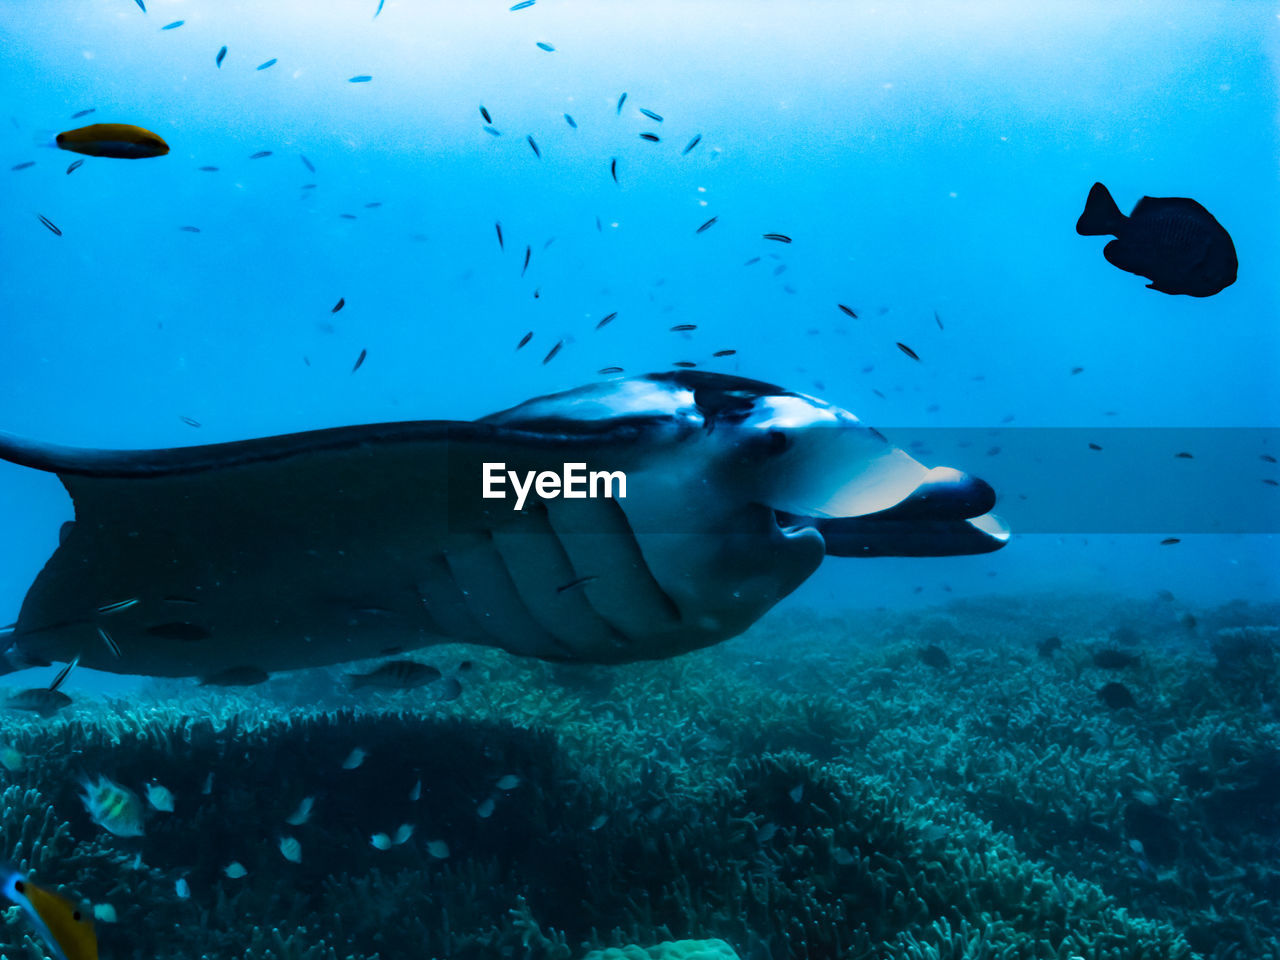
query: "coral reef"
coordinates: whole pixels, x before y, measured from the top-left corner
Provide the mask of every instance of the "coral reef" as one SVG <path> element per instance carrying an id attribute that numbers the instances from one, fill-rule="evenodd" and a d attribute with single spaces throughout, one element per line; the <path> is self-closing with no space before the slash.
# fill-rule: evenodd
<path id="1" fill-rule="evenodd" d="M 441 703 L 424 690 L 348 694 L 339 670 L 307 671 L 235 693 L 164 681 L 134 701 L 82 701 L 52 720 L 0 717 L 0 734 L 25 760 L 2 777 L 1 853 L 69 896 L 115 907 L 119 922 L 98 924 L 104 959 L 397 960 L 402 957 L 620 960 L 650 943 L 637 957 L 673 956 L 669 942 L 713 939 L 746 960 L 974 960 L 1177 960 L 1194 956 L 1280 959 L 1280 874 L 1273 861 L 1280 834 L 1280 727 L 1264 696 L 1276 679 L 1213 668 L 1224 642 L 1264 657 L 1279 610 L 1198 611 L 1199 633 L 1189 635 L 1176 618 L 1140 624 L 1124 649 L 1141 655 L 1119 668 L 1098 668 L 1092 652 L 1119 645 L 1096 602 L 1079 601 L 1077 626 L 1061 599 L 1051 627 L 1064 643 L 1051 658 L 1038 654 L 1044 619 L 967 603 L 923 615 L 867 617 L 854 639 L 847 623 L 792 611 L 733 643 L 672 661 L 613 668 L 564 667 L 449 647 L 424 655 L 442 667 L 472 658 L 461 698 Z M 103 776 L 135 791 L 155 777 L 174 794 L 173 813 L 149 812 L 143 837 L 115 837 L 96 826 L 77 797 L 78 782 Z M 1119 680 L 1133 691 L 1136 707 L 1110 711 L 1094 695 L 1101 684 Z M 402 844 L 375 846 L 373 834 L 395 835 L 403 823 L 415 828 Z M 300 863 L 281 856 L 281 835 L 298 839 Z M 306 822 L 286 823 L 305 797 L 316 798 Z M 1 942 L 18 945 L 22 928 L 7 916 Z M 947 658 L 920 659 L 935 644 Z M 1134 623 L 1133 604 L 1114 606 Z M 364 762 L 343 767 L 358 747 Z"/>

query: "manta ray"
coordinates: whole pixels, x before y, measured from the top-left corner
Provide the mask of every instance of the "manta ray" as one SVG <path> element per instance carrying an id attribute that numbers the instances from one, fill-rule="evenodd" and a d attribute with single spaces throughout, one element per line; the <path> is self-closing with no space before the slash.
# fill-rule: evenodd
<path id="1" fill-rule="evenodd" d="M 74 449 L 0 435 L 0 459 L 56 474 L 74 500 L 75 520 L 63 526 L 59 545 L 30 588 L 8 638 L 7 668 L 75 659 L 95 669 L 128 674 L 208 677 L 243 669 L 268 672 L 351 661 L 449 641 L 471 642 L 541 659 L 604 664 L 670 657 L 737 636 L 812 575 L 826 557 L 975 555 L 1003 547 L 1010 532 L 991 512 L 996 496 L 989 484 L 952 468 L 926 468 L 843 408 L 763 382 L 698 370 L 619 378 L 535 399 L 475 421 L 411 421 L 342 427 L 220 444 L 133 451 Z M 626 476 L 625 496 L 560 497 L 529 495 L 523 505 L 482 495 L 486 463 L 517 473 L 560 471 L 569 462 Z"/>

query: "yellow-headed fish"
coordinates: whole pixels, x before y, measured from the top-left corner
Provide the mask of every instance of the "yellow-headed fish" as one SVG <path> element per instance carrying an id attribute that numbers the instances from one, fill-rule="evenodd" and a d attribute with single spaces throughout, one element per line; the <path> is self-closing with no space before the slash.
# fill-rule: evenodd
<path id="1" fill-rule="evenodd" d="M 53 960 L 98 960 L 98 949 L 92 921 L 74 904 L 57 894 L 34 885 L 12 866 L 4 865 L 0 870 L 4 895 L 21 908 L 44 941 Z"/>
<path id="2" fill-rule="evenodd" d="M 56 138 L 56 145 L 62 149 L 91 156 L 125 159 L 136 159 L 163 156 L 169 152 L 169 146 L 161 137 L 143 128 L 128 124 L 99 123 L 59 133 Z"/>

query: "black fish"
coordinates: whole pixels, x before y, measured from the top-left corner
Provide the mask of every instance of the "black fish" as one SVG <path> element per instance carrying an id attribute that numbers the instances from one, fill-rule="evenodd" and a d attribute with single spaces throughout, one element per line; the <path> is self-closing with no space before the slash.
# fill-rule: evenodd
<path id="1" fill-rule="evenodd" d="M 493 136 L 502 136 L 501 132 L 495 128 L 491 126 L 485 126 L 481 128 L 487 133 Z"/>
<path id="2" fill-rule="evenodd" d="M 367 356 L 367 349 L 362 349 L 350 372 L 353 374 L 361 368 Z"/>
<path id="3" fill-rule="evenodd" d="M 492 119 L 490 113 L 484 105 L 480 105 L 479 110 L 482 117 L 486 124 L 492 124 Z"/>
<path id="4" fill-rule="evenodd" d="M 216 166 L 203 166 L 198 168 L 199 171 L 204 172 L 218 172 L 219 168 Z"/>
<path id="5" fill-rule="evenodd" d="M 227 54 L 227 48 L 224 44 L 217 53 L 215 60 L 215 64 L 219 69 Z"/>
<path id="6" fill-rule="evenodd" d="M 1199 202 L 1185 198 L 1142 198 L 1126 219 L 1105 186 L 1096 182 L 1091 189 L 1083 212 L 1075 227 L 1079 235 L 1115 235 L 1102 251 L 1107 260 L 1122 270 L 1149 278 L 1148 287 L 1165 293 L 1203 297 L 1212 296 L 1236 281 L 1238 262 L 1231 236 Z"/>
<path id="7" fill-rule="evenodd" d="M 299 157 L 304 166 L 312 173 L 316 172 L 314 165 L 312 163 L 305 155 L 299 154 Z"/>
<path id="8" fill-rule="evenodd" d="M 616 157 L 611 159 L 610 169 L 611 175 L 615 183 L 618 183 L 617 168 L 617 161 Z M 596 223 L 599 223 L 598 219 Z"/>
<path id="9" fill-rule="evenodd" d="M 1093 651 L 1091 658 L 1094 665 L 1104 669 L 1123 669 L 1138 663 L 1139 657 L 1114 648 L 1102 648 Z"/>
<path id="10" fill-rule="evenodd" d="M 77 119 L 86 116 L 95 112 L 97 108 L 88 108 L 78 111 L 70 116 L 73 119 Z"/>
<path id="11" fill-rule="evenodd" d="M 1136 707 L 1136 702 L 1126 686 L 1117 682 L 1110 682 L 1102 687 L 1097 694 L 1098 698 L 1111 710 Z"/>
<path id="12" fill-rule="evenodd" d="M 935 669 L 946 669 L 950 667 L 951 663 L 950 659 L 943 649 L 936 644 L 931 644 L 919 652 L 919 656 L 922 663 Z"/>
<path id="13" fill-rule="evenodd" d="M 536 0 L 522 0 L 511 7 L 510 6 L 510 11 L 515 11 L 527 8 L 533 6 Z"/>
<path id="14" fill-rule="evenodd" d="M 616 312 L 612 312 L 607 315 L 598 322 L 595 329 L 599 330 L 608 324 L 617 317 L 618 313 Z"/>
<path id="15" fill-rule="evenodd" d="M 243 687 L 258 685 L 269 679 L 269 674 L 260 668 L 253 666 L 238 666 L 225 669 L 214 674 L 200 678 L 200 686 Z"/>
<path id="16" fill-rule="evenodd" d="M 438 680 L 442 675 L 439 669 L 433 666 L 406 659 L 389 662 L 368 673 L 347 675 L 346 680 L 349 689 L 354 690 L 366 687 L 403 690 L 416 688 Z"/>
<path id="17" fill-rule="evenodd" d="M 382 206 L 382 201 L 375 201 L 373 202 L 369 202 L 364 205 L 365 209 L 374 209 L 378 208 Z"/>
<path id="18" fill-rule="evenodd" d="M 532 135 L 527 135 L 527 141 L 536 157 L 540 159 L 541 155 L 541 152 Z"/>
<path id="19" fill-rule="evenodd" d="M 786 235 L 778 233 L 767 233 L 762 236 L 765 239 L 789 244 L 792 243 L 792 238 Z"/>
<path id="20" fill-rule="evenodd" d="M 756 256 L 751 258 L 744 262 L 743 266 L 748 266 L 753 265 L 761 260 L 762 257 Z"/>
<path id="21" fill-rule="evenodd" d="M 135 0 L 136 5 L 142 10 L 142 12 L 146 13 L 146 9 L 144 0 Z"/>
<path id="22" fill-rule="evenodd" d="M 660 142 L 660 138 L 658 135 L 651 133 L 646 132 L 639 134 L 640 138 L 650 142 Z"/>
<path id="23" fill-rule="evenodd" d="M 724 357 L 731 356 L 736 354 L 736 349 L 727 349 L 714 352 L 712 357 Z"/>
<path id="24" fill-rule="evenodd" d="M 357 219 L 356 215 L 351 214 L 347 213 L 343 213 L 338 216 L 343 219 L 353 220 Z"/>
<path id="25" fill-rule="evenodd" d="M 533 331 L 530 331 L 523 336 L 517 345 L 516 349 L 517 351 L 521 349 L 529 343 L 533 336 Z"/>
<path id="26" fill-rule="evenodd" d="M 1071 371 L 1071 375 L 1077 375 L 1085 371 L 1083 367 L 1074 367 Z"/>
<path id="27" fill-rule="evenodd" d="M 62 236 L 63 234 L 61 230 L 51 221 L 42 215 L 37 215 L 42 224 L 53 233 L 57 236 Z"/>
<path id="28" fill-rule="evenodd" d="M 1268 463 L 1277 464 L 1277 459 L 1271 455 L 1265 454 L 1260 455 L 1260 459 Z"/>
<path id="29" fill-rule="evenodd" d="M 195 428 L 199 428 L 203 425 L 197 420 L 188 416 L 180 415 L 179 419 L 188 426 Z"/>
<path id="30" fill-rule="evenodd" d="M 11 171 L 18 171 L 32 167 L 35 165 L 35 161 L 25 161 L 10 167 Z"/>
<path id="31" fill-rule="evenodd" d="M 682 155 L 686 155 L 699 144 L 702 138 L 702 134 L 696 134 L 689 142 L 682 151 Z"/>
<path id="32" fill-rule="evenodd" d="M 679 361 L 673 362 L 673 366 L 685 369 L 692 369 L 697 367 L 696 363 L 688 361 Z"/>
<path id="33" fill-rule="evenodd" d="M 1180 452 L 1174 455 L 1176 459 L 1194 459 L 1193 455 L 1188 452 Z"/>
<path id="34" fill-rule="evenodd" d="M 660 115 L 650 110 L 644 108 L 640 108 L 640 113 L 657 122 L 663 122 L 663 117 Z"/>
<path id="35" fill-rule="evenodd" d="M 210 638 L 212 634 L 210 630 L 205 627 L 185 621 L 177 621 L 150 626 L 146 629 L 146 633 L 161 639 L 191 642 Z"/>
<path id="36" fill-rule="evenodd" d="M 265 150 L 263 151 L 259 151 L 251 155 L 248 159 L 254 160 L 272 156 L 272 151 Z"/>
<path id="37" fill-rule="evenodd" d="M 1096 443 L 1090 442 L 1088 445 L 1089 449 L 1095 451 L 1101 451 L 1103 448 Z"/>
<path id="38" fill-rule="evenodd" d="M 597 371 L 598 374 L 605 375 L 623 373 L 623 368 L 616 366 L 611 366 L 609 367 L 604 367 Z"/>
<path id="39" fill-rule="evenodd" d="M 843 304 L 837 304 L 838 308 L 850 318 L 857 319 L 858 317 L 857 313 L 849 307 Z"/>
<path id="40" fill-rule="evenodd" d="M 197 234 L 202 231 L 198 227 L 189 225 L 179 226 L 179 231 Z"/>
<path id="41" fill-rule="evenodd" d="M 675 332 L 692 331 L 697 329 L 696 324 L 679 324 L 671 327 L 669 332 Z"/>
<path id="42" fill-rule="evenodd" d="M 620 96 L 617 102 L 616 112 L 619 116 L 622 108 L 627 98 L 627 93 L 623 92 Z"/>
<path id="43" fill-rule="evenodd" d="M 547 52 L 554 52 L 555 48 L 553 45 L 545 42 L 537 42 L 536 45 L 539 48 Z"/>
<path id="44" fill-rule="evenodd" d="M 345 298 L 340 297 L 340 298 L 336 303 L 331 309 L 331 313 L 334 314 L 342 310 L 345 305 Z"/>
<path id="45" fill-rule="evenodd" d="M 499 245 L 501 250 L 505 249 L 501 224 L 500 222 L 495 222 L 495 228 Z"/>
<path id="46" fill-rule="evenodd" d="M 557 342 L 543 359 L 542 364 L 545 365 L 551 361 L 560 351 L 563 345 L 563 340 Z"/>
<path id="47" fill-rule="evenodd" d="M 945 330 L 939 314 L 936 310 L 934 311 L 935 321 L 937 325 L 940 330 Z"/>
<path id="48" fill-rule="evenodd" d="M 571 128 L 576 129 L 578 125 L 572 116 L 564 112 L 563 116 L 566 121 Z"/>
<path id="49" fill-rule="evenodd" d="M 1180 538 L 1170 537 L 1161 540 L 1160 543 L 1162 545 L 1172 545 L 1177 544 L 1181 542 Z"/>
<path id="50" fill-rule="evenodd" d="M 713 216 L 696 229 L 695 233 L 699 234 L 707 230 L 717 222 L 718 218 L 717 216 Z"/>
<path id="51" fill-rule="evenodd" d="M 531 254 L 531 246 L 527 245 L 521 275 L 523 278 L 530 262 Z"/>
<path id="52" fill-rule="evenodd" d="M 897 346 L 902 352 L 913 360 L 919 361 L 920 357 L 908 346 L 898 341 Z"/>
<path id="53" fill-rule="evenodd" d="M 597 576 L 591 575 L 580 577 L 556 588 L 557 594 L 562 594 L 572 589 L 584 586 L 599 579 Z"/>
<path id="54" fill-rule="evenodd" d="M 1037 652 L 1041 658 L 1049 658 L 1063 645 L 1061 639 L 1056 636 L 1052 636 L 1037 642 Z"/>

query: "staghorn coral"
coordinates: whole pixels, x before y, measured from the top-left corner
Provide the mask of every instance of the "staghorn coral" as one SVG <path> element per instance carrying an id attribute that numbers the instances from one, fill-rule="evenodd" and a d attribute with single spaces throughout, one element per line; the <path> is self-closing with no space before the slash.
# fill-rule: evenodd
<path id="1" fill-rule="evenodd" d="M 476 665 L 459 701 L 439 704 L 420 692 L 348 698 L 331 670 L 279 677 L 252 691 L 230 694 L 157 684 L 158 699 L 80 705 L 48 723 L 0 719 L 0 734 L 29 759 L 20 771 L 3 773 L 5 851 L 19 850 L 45 881 L 119 909 L 120 924 L 100 926 L 104 958 L 242 957 L 246 960 L 390 960 L 407 957 L 566 959 L 605 945 L 721 936 L 751 960 L 976 958 L 1127 960 L 1231 955 L 1276 958 L 1275 826 L 1268 803 L 1277 727 L 1218 675 L 1203 676 L 1203 651 L 1192 645 L 1145 650 L 1131 681 L 1143 707 L 1121 719 L 1092 699 L 1100 673 L 1086 662 L 1090 642 L 1107 634 L 1089 615 L 1068 637 L 1062 658 L 1037 658 L 1032 629 L 960 608 L 872 624 L 878 646 L 851 645 L 845 622 L 802 617 L 801 628 L 768 620 L 758 636 L 669 662 L 580 671 L 468 651 Z M 111 838 L 94 827 L 75 798 L 76 778 L 103 774 L 135 789 L 156 775 L 175 793 L 175 814 L 150 819 L 145 838 Z M 311 794 L 318 795 L 311 821 L 297 828 L 303 863 L 287 863 L 274 846 L 285 818 Z M 409 844 L 376 851 L 368 837 L 405 821 L 418 827 Z M 926 638 L 944 638 L 953 667 L 939 672 L 918 662 Z M 357 745 L 370 753 L 362 767 L 344 772 L 340 763 Z M 232 858 L 250 869 L 239 881 L 221 873 Z M 433 858 L 425 844 L 446 839 L 449 858 Z M 176 877 L 188 878 L 191 900 L 175 895 Z M 520 781 L 510 792 L 495 785 L 510 774 Z M 1210 611 L 1200 622 L 1232 626 Z"/>

